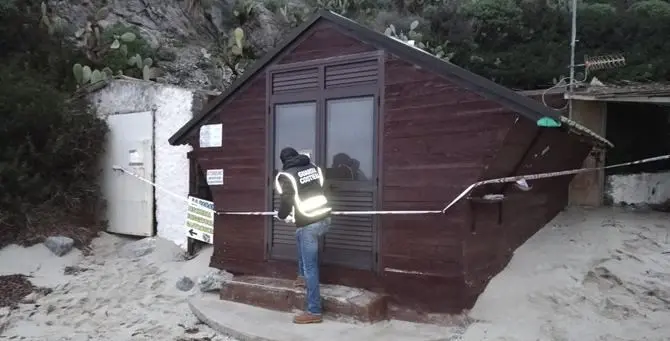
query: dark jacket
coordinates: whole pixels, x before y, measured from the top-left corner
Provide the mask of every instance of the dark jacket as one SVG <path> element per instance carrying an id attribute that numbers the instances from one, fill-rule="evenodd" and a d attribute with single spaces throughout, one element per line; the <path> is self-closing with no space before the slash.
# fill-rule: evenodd
<path id="1" fill-rule="evenodd" d="M 296 227 L 302 227 L 322 220 L 330 216 L 330 207 L 325 196 L 322 183 L 323 181 L 323 175 L 318 167 L 311 163 L 309 157 L 305 155 L 300 154 L 285 161 L 281 172 L 277 174 L 275 187 L 279 186 L 280 189 L 281 201 L 277 216 L 281 219 L 285 219 L 293 210 Z"/>

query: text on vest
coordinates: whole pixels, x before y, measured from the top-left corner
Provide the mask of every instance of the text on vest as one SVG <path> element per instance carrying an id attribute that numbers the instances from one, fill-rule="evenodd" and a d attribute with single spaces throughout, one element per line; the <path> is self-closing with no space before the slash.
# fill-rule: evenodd
<path id="1" fill-rule="evenodd" d="M 320 179 L 320 175 L 316 168 L 308 168 L 297 173 L 298 175 L 300 184 L 303 184 Z"/>

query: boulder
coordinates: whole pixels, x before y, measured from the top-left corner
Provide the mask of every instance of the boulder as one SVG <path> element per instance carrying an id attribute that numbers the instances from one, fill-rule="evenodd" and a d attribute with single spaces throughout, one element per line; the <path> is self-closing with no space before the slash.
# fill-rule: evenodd
<path id="1" fill-rule="evenodd" d="M 203 276 L 199 278 L 198 283 L 199 288 L 201 292 L 211 292 L 218 291 L 221 289 L 224 282 L 229 279 L 233 276 L 231 274 L 224 271 L 216 270 L 210 270 L 210 272 Z"/>
<path id="2" fill-rule="evenodd" d="M 74 246 L 74 240 L 68 237 L 62 236 L 53 236 L 48 238 L 44 241 L 44 245 L 51 251 L 56 255 L 60 257 L 70 252 Z"/>
<path id="3" fill-rule="evenodd" d="M 184 276 L 179 279 L 176 284 L 176 288 L 181 291 L 188 291 L 192 289 L 194 287 L 195 283 L 188 277 Z"/>

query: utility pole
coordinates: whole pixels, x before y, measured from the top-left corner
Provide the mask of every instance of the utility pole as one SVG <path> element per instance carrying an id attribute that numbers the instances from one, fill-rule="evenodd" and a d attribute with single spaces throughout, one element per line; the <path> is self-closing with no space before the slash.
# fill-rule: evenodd
<path id="1" fill-rule="evenodd" d="M 577 38 L 576 40 L 577 20 L 577 0 L 572 0 L 571 11 L 572 9 L 571 39 L 570 48 L 571 46 L 570 68 L 569 73 L 570 71 L 569 80 L 568 93 L 572 94 L 574 90 L 575 76 L 575 53 Z M 570 98 L 568 102 L 569 112 L 568 118 L 572 119 L 573 113 L 573 100 Z"/>

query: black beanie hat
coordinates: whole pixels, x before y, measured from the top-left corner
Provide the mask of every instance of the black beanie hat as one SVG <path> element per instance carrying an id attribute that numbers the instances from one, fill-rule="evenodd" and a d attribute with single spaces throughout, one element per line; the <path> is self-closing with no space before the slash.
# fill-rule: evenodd
<path id="1" fill-rule="evenodd" d="M 286 161 L 299 155 L 299 154 L 294 148 L 290 147 L 286 147 L 281 150 L 280 155 L 280 159 L 283 164 L 287 162 Z"/>

